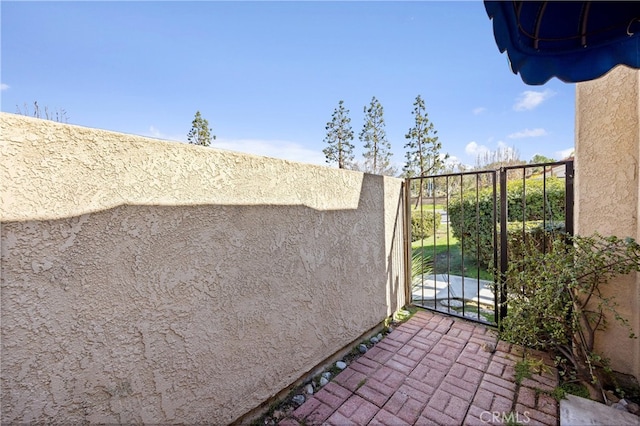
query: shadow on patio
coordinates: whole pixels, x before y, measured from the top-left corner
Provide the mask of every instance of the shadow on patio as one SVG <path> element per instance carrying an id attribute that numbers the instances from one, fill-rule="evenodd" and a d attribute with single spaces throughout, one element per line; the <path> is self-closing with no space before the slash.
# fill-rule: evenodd
<path id="1" fill-rule="evenodd" d="M 540 352 L 535 353 L 548 367 L 544 372 L 522 380 L 520 384 L 516 383 L 515 364 L 523 357 L 521 348 L 498 340 L 495 331 L 485 326 L 427 311 L 419 310 L 410 320 L 402 324 L 371 349 L 352 363 L 319 391 L 278 424 L 283 426 L 298 425 L 379 425 L 440 425 L 533 424 L 554 425 L 558 424 L 558 404 L 550 394 L 558 384 L 557 373 L 549 356 Z"/>

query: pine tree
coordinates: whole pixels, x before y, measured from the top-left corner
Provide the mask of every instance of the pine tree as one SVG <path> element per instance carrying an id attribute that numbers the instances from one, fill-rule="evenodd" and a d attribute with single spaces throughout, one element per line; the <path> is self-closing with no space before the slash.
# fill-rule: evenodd
<path id="1" fill-rule="evenodd" d="M 443 169 L 445 163 L 444 162 L 449 156 L 448 154 L 440 155 L 441 144 L 438 140 L 437 133 L 432 122 L 428 118 L 424 102 L 419 94 L 414 103 L 414 127 L 411 127 L 405 137 L 408 141 L 405 146 L 406 151 L 406 161 L 403 171 L 407 177 L 435 175 Z M 423 193 L 423 180 L 420 179 L 417 204 L 421 204 L 421 200 Z"/>
<path id="2" fill-rule="evenodd" d="M 412 114 L 415 120 L 414 127 L 410 128 L 405 137 L 408 141 L 405 146 L 406 151 L 406 162 L 403 170 L 407 176 L 426 176 L 436 174 L 443 169 L 445 160 L 450 156 L 446 154 L 442 157 L 440 153 L 441 148 L 441 144 L 438 140 L 437 133 L 432 122 L 429 121 L 424 102 L 419 94 L 414 103 L 414 110 Z"/>
<path id="3" fill-rule="evenodd" d="M 354 158 L 353 151 L 354 146 L 350 143 L 353 139 L 353 132 L 350 123 L 351 119 L 348 116 L 350 110 L 344 109 L 344 101 L 340 99 L 338 107 L 333 112 L 331 121 L 328 122 L 325 128 L 328 131 L 324 140 L 328 145 L 323 151 L 325 155 L 327 163 L 337 163 L 339 168 L 349 168 Z"/>
<path id="4" fill-rule="evenodd" d="M 210 146 L 212 139 L 215 140 L 216 136 L 211 134 L 212 130 L 209 126 L 208 121 L 202 117 L 200 111 L 197 111 L 194 118 L 192 122 L 192 127 L 187 136 L 188 143 L 197 145 L 206 146 Z"/>
<path id="5" fill-rule="evenodd" d="M 364 167 L 364 171 L 376 174 L 384 174 L 391 175 L 395 174 L 395 168 L 391 167 L 390 162 L 390 158 L 392 154 L 390 151 L 391 147 L 386 137 L 385 123 L 383 115 L 383 107 L 374 95 L 371 101 L 370 105 L 364 107 L 365 121 L 363 128 L 359 135 L 359 139 L 363 144 L 365 151 L 363 155 L 365 159 Z"/>

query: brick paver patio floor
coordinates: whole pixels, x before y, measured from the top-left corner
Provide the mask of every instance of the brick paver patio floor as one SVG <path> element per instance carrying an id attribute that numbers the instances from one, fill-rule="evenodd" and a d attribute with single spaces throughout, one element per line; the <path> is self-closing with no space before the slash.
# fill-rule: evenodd
<path id="1" fill-rule="evenodd" d="M 279 424 L 283 426 L 304 425 L 470 425 L 507 424 L 540 425 L 558 425 L 558 403 L 549 394 L 558 385 L 557 374 L 550 357 L 543 353 L 535 352 L 549 367 L 516 385 L 514 365 L 522 358 L 522 348 L 498 340 L 494 331 L 482 325 L 426 311 L 421 310 L 350 365 Z"/>

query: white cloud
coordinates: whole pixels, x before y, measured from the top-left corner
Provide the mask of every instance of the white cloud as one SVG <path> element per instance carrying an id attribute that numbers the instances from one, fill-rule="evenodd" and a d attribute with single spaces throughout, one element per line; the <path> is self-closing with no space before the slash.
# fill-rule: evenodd
<path id="1" fill-rule="evenodd" d="M 146 136 L 164 140 L 177 141 L 182 142 L 186 142 L 186 137 L 183 135 L 171 135 L 164 133 L 154 126 L 152 124 L 149 128 L 148 132 L 143 133 L 143 136 Z"/>
<path id="2" fill-rule="evenodd" d="M 450 156 L 449 158 L 445 160 L 445 165 L 447 169 L 454 173 L 466 170 L 468 170 L 473 167 L 470 165 L 464 164 L 458 157 L 454 156 Z"/>
<path id="3" fill-rule="evenodd" d="M 478 115 L 483 113 L 487 111 L 487 108 L 483 107 L 477 107 L 472 110 L 472 112 L 474 115 Z"/>
<path id="4" fill-rule="evenodd" d="M 517 158 L 519 157 L 519 153 L 517 149 L 512 146 L 508 146 L 505 142 L 501 141 L 498 141 L 498 153 L 501 157 L 502 158 Z"/>
<path id="5" fill-rule="evenodd" d="M 445 165 L 450 166 L 454 166 L 460 163 L 460 159 L 455 156 L 451 155 L 446 159 L 444 161 Z"/>
<path id="6" fill-rule="evenodd" d="M 570 156 L 575 150 L 574 146 L 560 151 L 556 151 L 555 154 L 555 158 L 559 159 L 560 160 L 564 159 Z"/>
<path id="7" fill-rule="evenodd" d="M 9 89 L 11 87 L 8 84 L 2 83 L 0 85 L 0 91 L 4 91 Z"/>
<path id="8" fill-rule="evenodd" d="M 324 154 L 320 151 L 316 151 L 306 148 L 298 143 L 285 141 L 273 140 L 245 139 L 229 139 L 219 138 L 211 141 L 211 148 L 220 149 L 286 160 L 327 166 Z M 164 140 L 177 141 L 187 143 L 186 135 L 173 135 L 167 134 L 152 125 L 144 135 L 150 137 Z"/>
<path id="9" fill-rule="evenodd" d="M 513 133 L 508 135 L 508 138 L 515 139 L 521 138 L 538 137 L 547 135 L 547 133 L 545 129 L 541 128 L 529 129 L 528 128 L 521 131 Z"/>
<path id="10" fill-rule="evenodd" d="M 149 131 L 151 135 L 152 136 L 160 138 L 162 137 L 162 133 L 156 128 L 154 126 L 150 126 L 149 129 Z"/>
<path id="11" fill-rule="evenodd" d="M 242 139 L 217 139 L 212 142 L 211 147 L 269 157 L 293 161 L 327 166 L 326 160 L 324 154 L 320 151 L 311 150 L 295 142 L 272 140 Z"/>
<path id="12" fill-rule="evenodd" d="M 482 155 L 490 151 L 490 149 L 484 145 L 480 145 L 476 142 L 474 141 L 470 141 L 465 147 L 465 153 L 470 156 L 475 157 Z"/>
<path id="13" fill-rule="evenodd" d="M 522 111 L 531 110 L 537 107 L 556 93 L 551 90 L 547 89 L 541 92 L 529 90 L 521 93 L 513 107 L 514 111 Z"/>
<path id="14" fill-rule="evenodd" d="M 490 147 L 484 145 L 480 145 L 474 141 L 468 143 L 465 147 L 465 153 L 469 156 L 474 159 L 475 163 L 486 164 L 496 162 L 501 162 L 519 158 L 519 152 L 515 147 L 507 145 L 504 141 L 500 140 Z"/>

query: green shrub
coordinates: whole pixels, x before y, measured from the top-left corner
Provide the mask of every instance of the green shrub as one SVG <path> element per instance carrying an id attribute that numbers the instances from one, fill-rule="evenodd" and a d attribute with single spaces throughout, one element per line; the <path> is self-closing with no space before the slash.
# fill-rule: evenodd
<path id="1" fill-rule="evenodd" d="M 422 212 L 418 209 L 412 209 L 411 218 L 411 240 L 415 241 L 427 238 L 434 234 L 441 222 L 441 214 L 436 212 L 431 211 L 423 207 Z"/>
<path id="2" fill-rule="evenodd" d="M 557 362 L 561 375 L 568 377 L 574 376 L 589 389 L 590 396 L 602 395 L 602 374 L 610 369 L 608 360 L 595 352 L 596 331 L 605 329 L 609 320 L 614 320 L 627 329 L 630 338 L 636 338 L 632 325 L 617 309 L 615 298 L 604 296 L 603 288 L 613 277 L 640 270 L 640 245 L 632 238 L 603 237 L 597 233 L 589 237 L 579 236 L 567 237 L 569 244 L 559 239 L 553 241 L 551 249 L 544 254 L 530 243 L 524 244 L 521 249 L 524 255 L 510 263 L 507 273 L 507 317 L 503 320 L 500 338 L 512 343 L 546 351 L 551 350 L 558 355 Z"/>
<path id="3" fill-rule="evenodd" d="M 508 222 L 523 221 L 523 207 L 526 208 L 525 221 L 533 221 L 537 220 L 541 221 L 546 218 L 547 221 L 563 221 L 565 217 L 565 180 L 554 177 L 546 179 L 546 187 L 545 189 L 543 180 L 538 179 L 526 180 L 525 195 L 525 203 L 523 206 L 523 181 L 519 179 L 508 182 L 507 186 L 508 208 Z M 546 190 L 546 202 L 544 198 Z"/>
<path id="4" fill-rule="evenodd" d="M 560 222 L 527 221 L 526 222 L 510 222 L 507 226 L 508 233 L 507 242 L 509 259 L 519 259 L 524 255 L 522 248 L 524 244 L 531 245 L 541 252 L 547 252 L 551 250 L 554 240 L 565 237 L 565 222 Z"/>
<path id="5" fill-rule="evenodd" d="M 493 265 L 494 223 L 498 223 L 500 199 L 497 193 L 496 210 L 494 215 L 493 192 L 492 186 L 478 189 L 474 188 L 464 191 L 461 197 L 453 195 L 449 205 L 448 212 L 453 235 L 461 242 L 466 253 L 476 258 L 480 264 L 487 267 Z M 544 185 L 542 180 L 527 180 L 523 191 L 523 181 L 519 179 L 507 182 L 507 194 L 508 222 L 518 222 L 521 230 L 523 218 L 523 206 L 525 222 L 546 220 L 550 224 L 563 221 L 565 216 L 565 191 L 564 180 L 549 177 L 546 181 L 546 202 Z M 519 229 L 517 225 L 510 225 L 513 230 Z"/>

